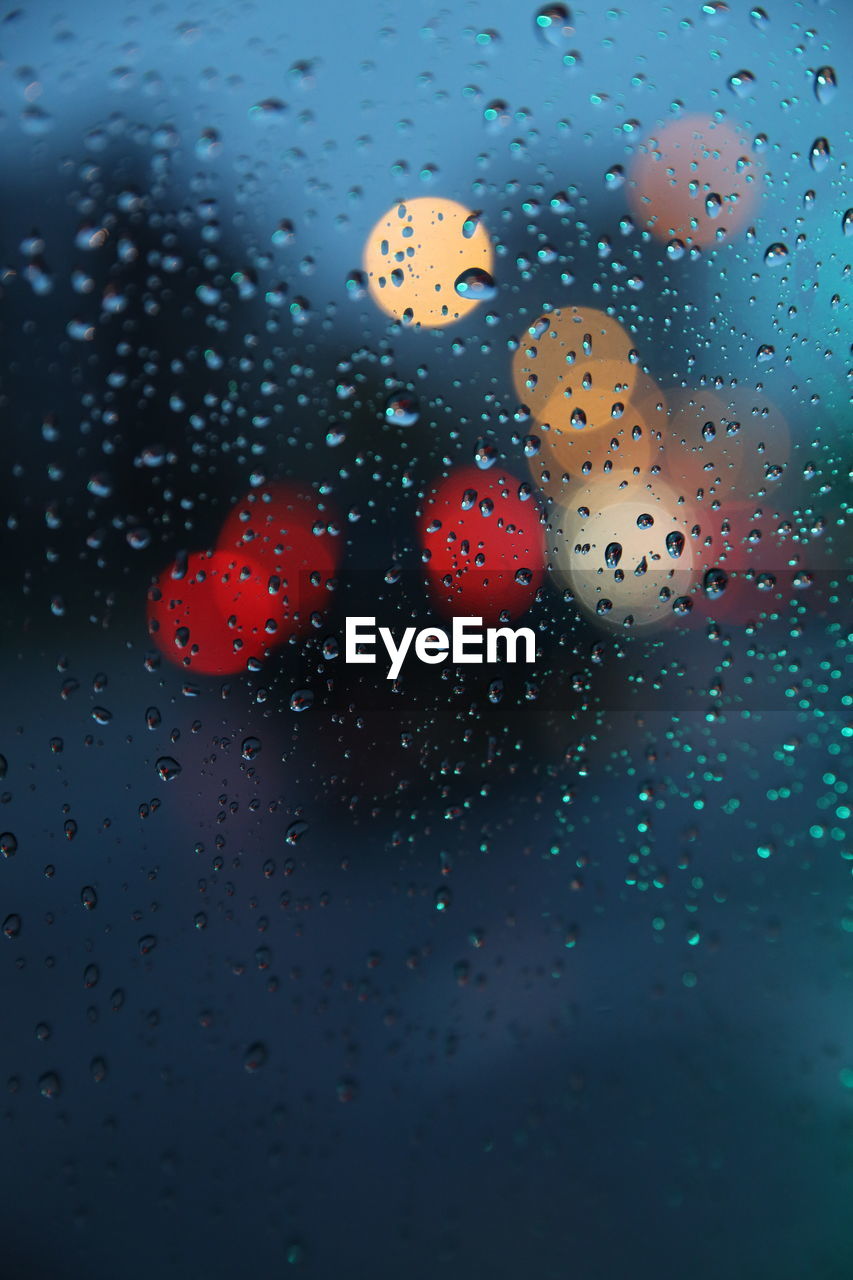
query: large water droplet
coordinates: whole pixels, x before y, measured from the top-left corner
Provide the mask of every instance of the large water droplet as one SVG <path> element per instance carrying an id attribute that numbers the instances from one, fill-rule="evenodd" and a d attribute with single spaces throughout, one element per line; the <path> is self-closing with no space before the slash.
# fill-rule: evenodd
<path id="1" fill-rule="evenodd" d="M 773 268 L 782 266 L 787 259 L 789 251 L 783 243 L 779 242 L 775 242 L 766 249 L 764 256 L 764 261 L 767 266 Z"/>
<path id="2" fill-rule="evenodd" d="M 727 83 L 731 91 L 737 96 L 742 99 L 748 97 L 753 90 L 755 85 L 755 76 L 751 71 L 743 69 L 730 76 Z"/>
<path id="3" fill-rule="evenodd" d="M 824 137 L 818 137 L 813 143 L 810 152 L 810 165 L 815 172 L 822 172 L 827 166 L 831 157 L 831 151 L 829 141 Z"/>
<path id="4" fill-rule="evenodd" d="M 703 581 L 703 589 L 706 595 L 710 599 L 717 599 L 722 595 L 726 588 L 728 580 L 726 575 L 722 569 L 715 567 L 706 571 Z"/>
<path id="5" fill-rule="evenodd" d="M 487 301 L 493 299 L 496 295 L 497 290 L 494 280 L 490 274 L 481 268 L 474 267 L 465 270 L 457 278 L 454 285 L 455 292 L 462 298 L 472 301 Z"/>
<path id="6" fill-rule="evenodd" d="M 831 101 L 837 90 L 837 81 L 834 69 L 830 66 L 822 66 L 815 72 L 814 85 L 815 96 L 821 104 L 825 105 Z"/>
<path id="7" fill-rule="evenodd" d="M 665 543 L 668 553 L 672 558 L 677 559 L 682 555 L 685 543 L 684 534 L 676 529 L 666 535 Z"/>
<path id="8" fill-rule="evenodd" d="M 418 420 L 420 413 L 419 400 L 409 391 L 397 391 L 389 399 L 386 405 L 384 416 L 388 422 L 399 426 L 407 427 L 414 425 Z"/>
<path id="9" fill-rule="evenodd" d="M 537 33 L 544 42 L 557 48 L 573 34 L 571 24 L 571 15 L 567 6 L 557 3 L 545 5 L 536 13 L 535 24 Z"/>
<path id="10" fill-rule="evenodd" d="M 616 569 L 620 561 L 622 554 L 622 545 L 618 542 L 611 542 L 606 547 L 604 556 L 606 566 L 611 569 Z"/>

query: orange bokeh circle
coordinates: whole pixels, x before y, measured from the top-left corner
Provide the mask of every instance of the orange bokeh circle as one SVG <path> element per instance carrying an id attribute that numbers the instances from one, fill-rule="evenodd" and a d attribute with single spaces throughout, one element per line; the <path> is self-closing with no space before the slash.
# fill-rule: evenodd
<path id="1" fill-rule="evenodd" d="M 464 318 L 478 306 L 481 299 L 475 292 L 465 296 L 456 291 L 456 283 L 466 271 L 485 272 L 490 279 L 494 257 L 490 238 L 481 221 L 464 206 L 450 199 L 435 197 L 419 197 L 398 202 L 378 220 L 367 237 L 363 253 L 363 264 L 371 297 L 382 310 L 393 317 L 426 327 L 444 327 Z"/>
<path id="2" fill-rule="evenodd" d="M 730 125 L 705 116 L 695 115 L 669 122 L 641 146 L 631 166 L 628 199 L 635 217 L 661 241 L 679 240 L 686 245 L 708 246 L 731 237 L 747 224 L 762 188 L 762 175 L 745 139 Z"/>

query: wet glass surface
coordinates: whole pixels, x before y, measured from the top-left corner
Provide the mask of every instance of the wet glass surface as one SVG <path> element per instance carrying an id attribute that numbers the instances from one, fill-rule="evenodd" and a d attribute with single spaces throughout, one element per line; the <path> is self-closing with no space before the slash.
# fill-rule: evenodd
<path id="1" fill-rule="evenodd" d="M 850 516 L 853 202 L 848 51 L 853 17 L 841 3 L 578 6 L 227 3 L 87 4 L 25 4 L 0 14 L 2 374 L 2 732 L 0 770 L 2 1277 L 62 1280 L 286 1274 L 611 1280 L 612 1276 L 849 1280 L 853 1165 Z M 466 617 L 533 638 L 491 654 L 454 649 L 454 628 Z M 347 644 L 347 619 L 373 618 L 375 664 Z"/>

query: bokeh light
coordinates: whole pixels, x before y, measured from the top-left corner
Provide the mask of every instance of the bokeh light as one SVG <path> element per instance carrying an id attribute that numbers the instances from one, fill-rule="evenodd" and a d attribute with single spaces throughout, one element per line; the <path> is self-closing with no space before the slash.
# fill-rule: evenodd
<path id="1" fill-rule="evenodd" d="M 609 488 L 603 491 L 598 483 L 583 492 L 576 506 L 554 509 L 549 522 L 549 566 L 558 585 L 568 589 L 580 607 L 603 626 L 646 628 L 675 621 L 692 607 L 684 602 L 696 581 L 695 555 L 691 540 L 691 512 L 667 486 L 658 483 L 653 487 L 646 485 L 627 486 L 624 494 L 617 498 Z"/>
<path id="2" fill-rule="evenodd" d="M 329 584 L 340 562 L 340 543 L 328 530 L 328 525 L 335 522 L 335 513 L 321 507 L 317 498 L 292 484 L 274 483 L 253 491 L 235 505 L 224 522 L 218 541 L 218 550 L 229 555 L 227 569 L 220 584 L 224 605 L 230 592 L 244 590 L 244 601 L 238 612 L 238 627 L 249 629 L 262 625 L 268 616 L 275 620 L 277 643 L 310 627 L 311 613 L 326 611 L 332 600 Z M 256 580 L 262 583 L 263 591 L 259 598 Z"/>
<path id="3" fill-rule="evenodd" d="M 183 564 L 175 562 L 160 574 L 148 593 L 147 607 L 148 631 L 161 653 L 171 661 L 199 674 L 217 675 L 232 674 L 245 670 L 248 659 L 263 657 L 268 642 L 262 633 L 245 628 L 242 635 L 227 622 L 229 614 L 240 615 L 248 606 L 256 616 L 266 591 L 255 574 L 247 583 L 236 585 L 231 581 L 231 558 L 226 552 L 192 552 Z"/>
<path id="4" fill-rule="evenodd" d="M 705 116 L 693 115 L 667 123 L 641 146 L 632 164 L 628 192 L 630 205 L 638 221 L 662 242 L 676 241 L 686 246 L 706 246 L 729 238 L 744 228 L 752 214 L 762 185 L 762 177 L 748 143 L 730 124 Z"/>
<path id="5" fill-rule="evenodd" d="M 697 498 L 744 501 L 769 486 L 777 487 L 784 477 L 791 446 L 790 431 L 780 412 L 763 395 L 744 387 L 713 391 L 676 389 L 668 392 L 669 421 L 660 443 L 659 462 L 666 479 L 689 501 Z"/>
<path id="6" fill-rule="evenodd" d="M 492 245 L 478 214 L 449 198 L 419 197 L 396 204 L 374 225 L 364 245 L 363 262 L 371 297 L 386 314 L 426 327 L 444 327 L 461 319 L 494 294 Z"/>
<path id="7" fill-rule="evenodd" d="M 435 483 L 428 493 L 417 529 L 426 560 L 427 582 L 432 605 L 444 615 L 481 616 L 488 624 L 496 621 L 504 610 L 513 619 L 528 610 L 544 577 L 544 533 L 536 500 L 519 497 L 520 480 L 502 470 L 486 472 L 473 467 L 456 469 L 447 477 Z"/>

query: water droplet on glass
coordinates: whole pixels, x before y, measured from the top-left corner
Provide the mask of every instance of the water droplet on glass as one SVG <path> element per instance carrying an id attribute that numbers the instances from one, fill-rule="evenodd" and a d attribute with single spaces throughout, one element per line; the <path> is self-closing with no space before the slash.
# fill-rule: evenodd
<path id="1" fill-rule="evenodd" d="M 818 137 L 813 143 L 810 152 L 810 165 L 815 172 L 821 172 L 825 170 L 831 158 L 831 151 L 829 141 L 824 137 Z"/>
<path id="2" fill-rule="evenodd" d="M 465 270 L 457 278 L 454 284 L 455 292 L 462 298 L 472 301 L 488 301 L 495 298 L 497 291 L 493 277 L 482 268 L 474 267 Z"/>
<path id="3" fill-rule="evenodd" d="M 726 588 L 728 581 L 727 576 L 722 569 L 715 567 L 706 571 L 703 581 L 703 589 L 706 595 L 710 599 L 717 599 L 722 595 Z"/>
<path id="4" fill-rule="evenodd" d="M 837 81 L 834 69 L 830 66 L 822 66 L 815 72 L 814 85 L 815 96 L 821 104 L 825 105 L 831 101 L 837 90 Z"/>
<path id="5" fill-rule="evenodd" d="M 685 544 L 685 538 L 683 533 L 677 530 L 674 530 L 666 535 L 665 543 L 668 553 L 672 558 L 677 559 L 682 555 Z"/>
<path id="6" fill-rule="evenodd" d="M 611 569 L 617 569 L 622 555 L 622 545 L 618 542 L 611 542 L 606 546 L 604 556 L 606 566 Z"/>
<path id="7" fill-rule="evenodd" d="M 789 251 L 783 243 L 779 242 L 775 242 L 768 247 L 764 255 L 764 261 L 767 266 L 773 268 L 781 266 L 787 260 Z"/>
<path id="8" fill-rule="evenodd" d="M 748 97 L 753 90 L 755 83 L 755 76 L 751 71 L 743 69 L 730 76 L 727 83 L 731 91 L 738 97 L 742 99 Z"/>
<path id="9" fill-rule="evenodd" d="M 161 780 L 167 782 L 173 780 L 181 773 L 182 767 L 178 761 L 171 757 L 166 756 L 159 758 L 156 764 L 156 770 Z"/>
<path id="10" fill-rule="evenodd" d="M 248 1047 L 243 1060 L 244 1069 L 249 1073 L 253 1073 L 259 1070 L 266 1064 L 269 1055 L 266 1045 L 261 1042 L 257 1042 Z"/>
<path id="11" fill-rule="evenodd" d="M 420 414 L 420 407 L 418 399 L 409 391 L 397 391 L 389 398 L 384 413 L 386 420 L 390 423 L 405 427 L 412 426 L 418 421 Z"/>
<path id="12" fill-rule="evenodd" d="M 567 6 L 557 3 L 544 5 L 537 13 L 535 19 L 535 25 L 537 33 L 544 42 L 554 47 L 558 47 L 573 34 L 571 23 L 571 14 Z"/>

